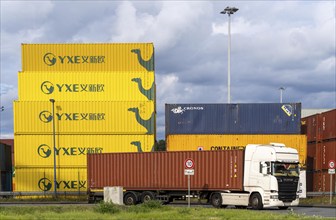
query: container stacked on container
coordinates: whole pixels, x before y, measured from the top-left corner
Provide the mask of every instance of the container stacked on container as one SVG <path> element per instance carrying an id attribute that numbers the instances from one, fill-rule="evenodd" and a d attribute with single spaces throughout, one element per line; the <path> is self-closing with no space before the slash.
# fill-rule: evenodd
<path id="1" fill-rule="evenodd" d="M 257 144 L 282 143 L 289 147 L 297 149 L 299 153 L 301 166 L 305 166 L 307 153 L 306 148 L 306 136 L 300 134 L 301 103 L 262 103 L 260 104 L 166 104 L 165 112 L 166 118 L 166 139 L 168 151 L 193 150 L 223 150 L 242 149 L 248 144 Z"/>
<path id="2" fill-rule="evenodd" d="M 152 43 L 122 43 L 118 44 L 22 44 L 22 71 L 18 73 L 19 99 L 14 103 L 15 172 L 14 183 L 14 191 L 28 191 L 45 192 L 54 190 L 53 175 L 54 159 L 53 122 L 55 125 L 56 187 L 58 191 L 65 191 L 86 192 L 87 186 L 86 155 L 90 153 L 125 152 L 147 152 L 153 149 L 155 141 L 155 126 L 156 114 L 155 107 L 154 47 Z M 53 109 L 51 99 L 55 100 Z"/>
<path id="3" fill-rule="evenodd" d="M 307 135 L 307 180 L 307 190 L 317 192 L 330 192 L 330 174 L 328 174 L 328 164 L 330 160 L 336 161 L 336 122 L 335 124 L 336 116 L 336 109 L 333 110 L 313 115 L 303 118 L 302 119 L 302 133 Z M 332 191 L 335 192 L 336 190 L 335 182 L 335 178 L 333 178 L 332 187 Z"/>

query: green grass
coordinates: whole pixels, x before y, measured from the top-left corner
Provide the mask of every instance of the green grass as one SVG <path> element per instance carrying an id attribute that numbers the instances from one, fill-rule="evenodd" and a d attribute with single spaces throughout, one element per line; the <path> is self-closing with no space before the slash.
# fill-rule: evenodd
<path id="1" fill-rule="evenodd" d="M 298 219 L 324 219 L 322 218 L 305 216 L 296 214 L 289 210 L 287 214 L 279 214 L 263 211 L 258 211 L 230 209 L 220 209 L 196 207 L 189 208 L 183 207 L 164 206 L 157 202 L 150 202 L 135 206 L 120 206 L 109 203 L 100 203 L 92 206 L 84 205 L 63 206 L 59 205 L 47 206 L 31 206 L 9 207 L 0 207 L 0 220 L 15 219 L 65 219 L 69 220 L 74 219 L 170 219 L 209 219 L 213 220 L 222 219 L 249 219 L 253 220 L 266 219 L 264 220 L 273 219 L 287 219 L 291 220 Z"/>

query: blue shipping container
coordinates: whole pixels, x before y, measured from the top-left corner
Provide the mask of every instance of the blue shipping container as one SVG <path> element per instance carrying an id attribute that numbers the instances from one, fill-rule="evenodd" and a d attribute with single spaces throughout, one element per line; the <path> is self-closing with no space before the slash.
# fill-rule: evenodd
<path id="1" fill-rule="evenodd" d="M 166 104 L 165 109 L 166 131 L 166 135 L 177 134 L 300 134 L 301 103 L 260 103 L 249 104 L 242 104 Z"/>

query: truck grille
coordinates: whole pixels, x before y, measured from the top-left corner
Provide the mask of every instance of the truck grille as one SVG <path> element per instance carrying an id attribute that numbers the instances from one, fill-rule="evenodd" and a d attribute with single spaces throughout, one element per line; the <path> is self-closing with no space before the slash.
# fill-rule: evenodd
<path id="1" fill-rule="evenodd" d="M 280 200 L 284 202 L 291 202 L 296 199 L 296 197 L 298 182 L 299 178 L 295 177 L 277 177 L 278 184 L 279 190 L 279 194 L 278 196 L 279 200 Z"/>

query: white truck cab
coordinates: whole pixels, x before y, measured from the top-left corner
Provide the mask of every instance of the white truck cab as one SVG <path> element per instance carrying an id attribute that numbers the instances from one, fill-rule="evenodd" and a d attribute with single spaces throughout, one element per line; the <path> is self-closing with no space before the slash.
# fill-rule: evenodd
<path id="1" fill-rule="evenodd" d="M 281 209 L 286 209 L 290 206 L 297 206 L 299 203 L 299 197 L 298 193 L 299 189 L 299 156 L 297 150 L 292 148 L 286 147 L 282 144 L 272 143 L 269 145 L 260 145 L 250 144 L 245 147 L 244 172 L 244 179 L 243 184 L 244 192 L 238 192 L 222 193 L 222 198 L 223 206 L 230 205 L 243 206 L 250 206 L 254 209 L 261 209 L 264 207 L 278 207 Z"/>

